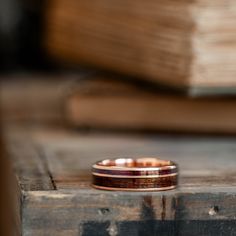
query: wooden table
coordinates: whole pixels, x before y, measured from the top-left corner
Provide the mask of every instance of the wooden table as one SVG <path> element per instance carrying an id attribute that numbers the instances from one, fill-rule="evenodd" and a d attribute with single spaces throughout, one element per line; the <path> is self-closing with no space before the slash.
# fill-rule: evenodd
<path id="1" fill-rule="evenodd" d="M 117 134 L 98 134 L 75 132 L 62 129 L 42 128 L 22 128 L 9 128 L 6 133 L 8 148 L 17 178 L 19 188 L 16 192 L 18 197 L 18 216 L 23 236 L 60 235 L 78 235 L 87 236 L 108 235 L 112 236 L 119 235 L 226 235 L 236 235 L 236 137 L 212 137 L 170 136 L 166 135 L 152 136 L 136 136 Z M 125 156 L 158 156 L 176 161 L 180 167 L 180 180 L 179 189 L 170 191 L 142 193 L 130 192 L 112 192 L 93 189 L 90 185 L 90 165 L 97 160 L 109 157 L 123 157 Z"/>

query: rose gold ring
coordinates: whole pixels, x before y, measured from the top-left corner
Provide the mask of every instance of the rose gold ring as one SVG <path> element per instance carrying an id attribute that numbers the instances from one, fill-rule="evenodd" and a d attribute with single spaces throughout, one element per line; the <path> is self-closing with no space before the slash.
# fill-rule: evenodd
<path id="1" fill-rule="evenodd" d="M 149 157 L 143 157 L 141 158 L 129 158 L 107 159 L 99 161 L 92 166 L 92 184 L 94 188 L 105 190 L 111 190 L 134 191 L 158 191 L 169 190 L 173 189 L 177 187 L 178 179 L 178 169 L 177 164 L 171 161 L 161 160 L 157 158 Z"/>

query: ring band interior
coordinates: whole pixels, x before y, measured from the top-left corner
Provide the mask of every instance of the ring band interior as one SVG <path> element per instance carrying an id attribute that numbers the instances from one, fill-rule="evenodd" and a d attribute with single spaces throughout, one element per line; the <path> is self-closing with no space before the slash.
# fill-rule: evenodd
<path id="1" fill-rule="evenodd" d="M 108 167 L 129 167 L 133 168 L 152 167 L 162 167 L 174 165 L 174 163 L 170 161 L 158 159 L 159 158 L 146 157 L 142 157 L 144 158 L 135 158 L 137 159 L 127 158 L 110 159 L 106 159 L 96 163 L 98 164 L 96 165 L 103 167 L 101 166 Z"/>

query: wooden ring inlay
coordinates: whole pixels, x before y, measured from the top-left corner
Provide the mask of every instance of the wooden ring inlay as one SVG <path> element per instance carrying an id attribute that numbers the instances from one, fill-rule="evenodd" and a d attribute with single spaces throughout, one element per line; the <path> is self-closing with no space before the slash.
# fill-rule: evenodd
<path id="1" fill-rule="evenodd" d="M 171 161 L 161 160 L 157 158 L 149 157 L 144 157 L 142 158 L 129 158 L 107 159 L 100 161 L 96 163 L 92 166 L 92 176 L 93 178 L 92 183 L 93 187 L 100 189 L 107 190 L 113 190 L 136 191 L 157 191 L 168 190 L 173 189 L 177 187 L 178 179 L 178 168 L 176 164 Z"/>

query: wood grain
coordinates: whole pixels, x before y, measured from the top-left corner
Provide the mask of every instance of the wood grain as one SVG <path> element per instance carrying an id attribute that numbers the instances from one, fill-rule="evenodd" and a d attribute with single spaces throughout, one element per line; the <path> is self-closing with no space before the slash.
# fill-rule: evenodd
<path id="1" fill-rule="evenodd" d="M 207 97 L 199 98 L 191 98 L 171 93 L 164 93 L 160 91 L 156 91 L 129 83 L 109 78 L 111 77 L 94 76 L 92 80 L 85 81 L 79 84 L 67 99 L 65 103 L 66 116 L 69 124 L 75 127 L 84 128 L 93 128 L 138 131 L 169 131 L 184 132 L 207 133 L 223 133 L 232 134 L 236 133 L 236 114 L 235 110 L 236 102 L 235 98 L 216 97 L 212 98 Z M 224 112 L 221 114 L 222 108 Z"/>
<path id="2" fill-rule="evenodd" d="M 40 152 L 34 144 L 31 139 L 27 134 L 28 133 L 21 130 L 13 134 L 9 134 L 6 138 L 11 140 L 11 142 L 7 143 L 7 147 L 8 153 L 11 157 L 14 170 L 18 179 L 18 183 L 22 191 L 53 190 L 54 188 L 53 184 L 50 177 L 48 169 L 47 164 L 44 160 Z"/>
<path id="3" fill-rule="evenodd" d="M 219 93 L 235 93 L 236 80 L 235 59 L 236 31 L 234 26 L 236 22 L 235 4 L 234 0 L 217 1 L 213 4 L 209 1 L 198 0 L 194 1 L 152 0 L 144 3 L 140 0 L 136 1 L 129 0 L 115 1 L 101 0 L 91 1 L 73 0 L 69 2 L 62 0 L 55 0 L 50 2 L 46 18 L 47 26 L 47 34 L 45 38 L 45 43 L 50 54 L 62 61 L 77 64 L 87 64 L 135 76 L 143 80 L 155 82 L 180 88 L 189 88 L 192 92 L 201 92 L 201 88 L 206 93 Z"/>
<path id="4" fill-rule="evenodd" d="M 21 139 L 21 144 L 25 142 L 31 144 L 39 155 L 29 155 L 25 161 L 27 168 L 22 168 L 22 162 L 16 160 L 24 157 L 17 155 L 20 151 L 12 152 L 11 156 L 15 162 L 16 175 L 20 175 L 22 199 L 21 205 L 22 217 L 22 229 L 23 235 L 109 235 L 132 235 L 137 236 L 146 232 L 146 235 L 171 235 L 175 234 L 182 235 L 217 235 L 233 235 L 236 231 L 235 223 L 236 211 L 235 169 L 236 161 L 235 157 L 236 139 L 224 137 L 200 137 L 159 135 L 151 136 L 131 136 L 117 135 L 85 134 L 64 130 L 28 128 L 8 129 L 8 142 L 13 144 Z M 144 155 L 158 156 L 176 161 L 180 167 L 180 184 L 178 189 L 172 191 L 144 193 L 104 191 L 93 189 L 90 184 L 90 171 L 91 165 L 94 161 L 108 157 L 141 156 Z M 38 177 L 39 169 L 42 179 L 50 178 L 55 188 L 50 189 L 43 184 L 39 190 L 28 184 L 28 179 Z M 32 149 L 26 149 L 24 145 L 21 145 L 25 153 L 32 153 Z M 32 175 L 27 174 L 32 167 Z M 19 134 L 27 133 L 20 138 Z M 47 163 L 41 167 L 42 162 Z M 26 181 L 21 177 L 25 175 Z"/>

